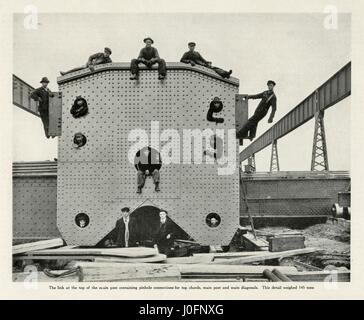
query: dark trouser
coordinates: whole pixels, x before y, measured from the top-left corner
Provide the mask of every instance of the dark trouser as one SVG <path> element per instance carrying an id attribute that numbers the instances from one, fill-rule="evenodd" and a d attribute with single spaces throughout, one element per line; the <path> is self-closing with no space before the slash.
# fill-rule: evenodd
<path id="1" fill-rule="evenodd" d="M 143 63 L 145 65 L 149 68 L 156 63 L 158 63 L 158 71 L 159 75 L 165 76 L 166 74 L 166 64 L 164 59 L 157 59 L 152 62 L 149 64 L 146 62 L 139 59 L 133 59 L 131 62 L 131 73 L 138 76 L 139 74 L 139 63 Z"/>
<path id="2" fill-rule="evenodd" d="M 43 125 L 45 134 L 47 138 L 49 137 L 48 133 L 49 125 L 49 109 L 47 108 L 39 108 L 39 111 L 40 115 Z"/>
<path id="3" fill-rule="evenodd" d="M 251 139 L 255 138 L 257 129 L 258 121 L 249 119 L 245 125 L 240 130 L 237 135 L 237 137 L 242 138 L 247 138 Z"/>
<path id="4" fill-rule="evenodd" d="M 226 78 L 230 77 L 230 72 L 229 72 L 217 67 L 209 67 L 222 77 Z"/>
<path id="5" fill-rule="evenodd" d="M 138 170 L 137 175 L 137 182 L 138 188 L 143 188 L 145 183 L 146 175 L 144 171 Z M 156 184 L 160 182 L 160 175 L 159 170 L 156 169 L 152 172 L 151 176 L 152 174 L 154 184 Z"/>

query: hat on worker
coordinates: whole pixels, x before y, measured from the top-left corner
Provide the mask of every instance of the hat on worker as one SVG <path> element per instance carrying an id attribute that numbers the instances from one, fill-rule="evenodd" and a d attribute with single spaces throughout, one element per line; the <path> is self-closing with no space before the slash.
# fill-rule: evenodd
<path id="1" fill-rule="evenodd" d="M 196 46 L 196 43 L 194 42 L 190 42 L 189 41 L 188 46 Z"/>
<path id="2" fill-rule="evenodd" d="M 43 77 L 40 82 L 41 83 L 45 83 L 43 82 L 49 83 L 50 82 L 47 77 Z"/>
<path id="3" fill-rule="evenodd" d="M 148 37 L 143 40 L 144 44 L 147 40 L 150 40 L 152 43 L 153 45 L 154 42 L 152 38 Z"/>
<path id="4" fill-rule="evenodd" d="M 104 51 L 110 52 L 108 53 L 111 54 L 112 54 L 112 52 L 110 48 L 106 47 L 105 46 Z"/>
<path id="5" fill-rule="evenodd" d="M 123 212 L 130 212 L 130 208 L 128 207 L 124 207 L 120 210 Z"/>
<path id="6" fill-rule="evenodd" d="M 271 80 L 268 80 L 267 85 L 272 84 L 275 86 L 276 85 L 275 81 Z"/>

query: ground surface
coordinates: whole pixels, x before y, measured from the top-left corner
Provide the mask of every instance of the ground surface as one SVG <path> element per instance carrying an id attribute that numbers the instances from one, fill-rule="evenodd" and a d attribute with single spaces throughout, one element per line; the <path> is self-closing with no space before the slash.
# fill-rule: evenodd
<path id="1" fill-rule="evenodd" d="M 307 256 L 298 256 L 294 259 L 315 266 L 322 268 L 329 268 L 332 266 L 350 268 L 350 226 L 345 226 L 331 222 L 329 222 L 322 224 L 317 224 L 301 230 L 284 227 L 267 227 L 258 229 L 258 235 L 263 236 L 297 232 L 298 233 L 302 233 L 305 237 L 305 247 L 314 247 L 322 250 L 322 252 Z"/>

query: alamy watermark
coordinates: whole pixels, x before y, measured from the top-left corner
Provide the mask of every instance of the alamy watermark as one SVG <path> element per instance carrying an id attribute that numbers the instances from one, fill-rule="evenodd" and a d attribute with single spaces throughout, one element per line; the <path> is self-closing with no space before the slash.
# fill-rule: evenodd
<path id="1" fill-rule="evenodd" d="M 130 131 L 128 137 L 128 141 L 133 143 L 128 152 L 128 159 L 130 163 L 134 163 L 135 156 L 138 150 L 148 146 L 158 151 L 162 157 L 163 164 L 192 164 L 196 165 L 205 164 L 218 164 L 217 175 L 231 175 L 236 173 L 237 165 L 237 150 L 236 129 L 214 129 L 209 128 L 203 129 L 168 129 L 160 130 L 160 125 L 158 121 L 151 121 L 151 127 L 150 134 L 144 129 L 138 128 Z"/>

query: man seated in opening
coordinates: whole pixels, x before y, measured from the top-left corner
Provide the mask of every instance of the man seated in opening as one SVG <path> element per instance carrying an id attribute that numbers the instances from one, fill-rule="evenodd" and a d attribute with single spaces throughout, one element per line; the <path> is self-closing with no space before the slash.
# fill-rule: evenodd
<path id="1" fill-rule="evenodd" d="M 158 63 L 158 79 L 163 80 L 166 75 L 166 65 L 165 60 L 160 58 L 157 48 L 151 47 L 154 42 L 150 37 L 144 39 L 145 46 L 140 52 L 138 58 L 131 61 L 131 75 L 130 80 L 137 80 L 139 77 L 139 64 L 142 63 L 150 69 L 154 64 Z"/>
<path id="2" fill-rule="evenodd" d="M 74 68 L 66 72 L 60 71 L 60 74 L 63 76 L 70 73 L 88 68 L 92 71 L 94 70 L 93 66 L 101 64 L 110 63 L 112 62 L 110 56 L 112 53 L 111 49 L 105 46 L 103 54 L 102 52 L 93 54 L 89 57 L 87 62 L 85 66 Z"/>
<path id="3" fill-rule="evenodd" d="M 160 170 L 162 163 L 161 157 L 159 152 L 149 146 L 138 151 L 135 157 L 135 167 L 137 170 L 137 193 L 141 193 L 146 181 L 146 177 L 151 176 L 155 185 L 155 191 L 159 192 L 160 190 L 159 186 L 160 182 Z"/>

